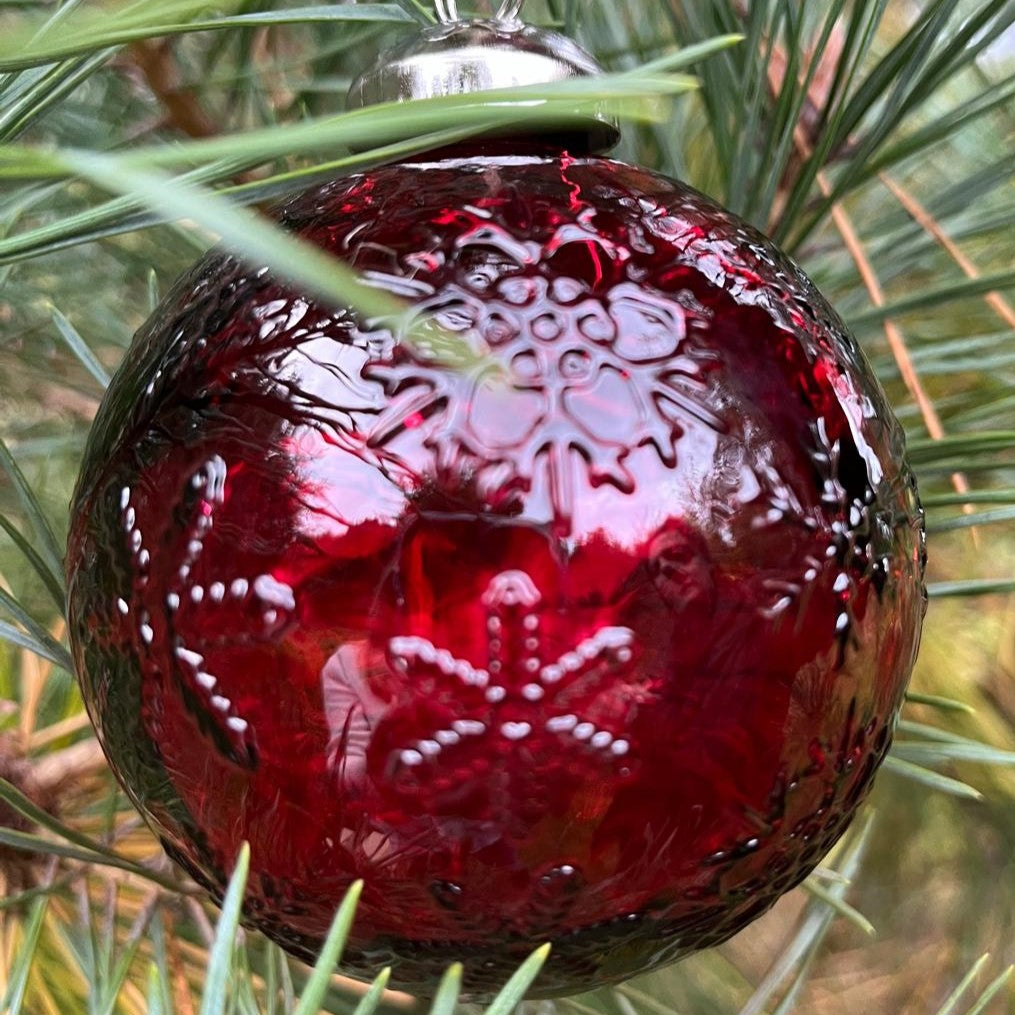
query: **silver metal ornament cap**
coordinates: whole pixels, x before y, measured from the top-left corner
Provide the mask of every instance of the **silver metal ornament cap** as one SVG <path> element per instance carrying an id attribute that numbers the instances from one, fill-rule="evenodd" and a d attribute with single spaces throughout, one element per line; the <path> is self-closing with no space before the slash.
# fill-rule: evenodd
<path id="1" fill-rule="evenodd" d="M 437 10 L 442 23 L 427 28 L 380 54 L 377 63 L 354 80 L 348 95 L 348 108 L 355 109 L 383 103 L 471 94 L 528 85 L 546 84 L 599 75 L 604 70 L 592 56 L 565 35 L 523 23 L 518 17 L 520 0 L 506 0 L 497 16 L 489 20 L 459 20 L 453 0 L 437 0 Z M 621 137 L 616 120 L 605 112 L 584 112 L 566 116 L 551 127 L 539 127 L 538 133 L 565 135 L 572 146 L 578 140 L 590 151 L 604 151 L 613 146 Z M 522 126 L 517 132 L 533 133 L 531 126 Z M 513 133 L 505 130 L 497 136 Z"/>

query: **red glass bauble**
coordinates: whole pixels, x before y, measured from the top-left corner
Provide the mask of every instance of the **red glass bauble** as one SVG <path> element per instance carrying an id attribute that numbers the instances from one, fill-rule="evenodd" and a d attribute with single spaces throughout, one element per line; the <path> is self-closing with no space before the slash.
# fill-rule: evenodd
<path id="1" fill-rule="evenodd" d="M 600 157 L 447 154 L 346 179 L 307 193 L 283 210 L 283 222 L 410 306 L 403 320 L 367 320 L 328 308 L 217 252 L 182 279 L 136 339 L 96 420 L 75 500 L 68 561 L 72 644 L 86 700 L 113 768 L 172 856 L 218 896 L 244 839 L 253 849 L 246 918 L 288 949 L 312 959 L 347 886 L 366 881 L 346 963 L 361 974 L 392 963 L 395 984 L 425 993 L 453 958 L 465 959 L 469 991 L 486 994 L 544 939 L 556 946 L 536 991 L 549 996 L 616 980 L 726 939 L 801 880 L 843 832 L 886 752 L 916 650 L 924 604 L 922 520 L 898 425 L 854 341 L 809 281 L 762 236 L 694 191 L 654 174 Z M 445 365 L 446 332 L 475 358 L 471 365 Z"/>

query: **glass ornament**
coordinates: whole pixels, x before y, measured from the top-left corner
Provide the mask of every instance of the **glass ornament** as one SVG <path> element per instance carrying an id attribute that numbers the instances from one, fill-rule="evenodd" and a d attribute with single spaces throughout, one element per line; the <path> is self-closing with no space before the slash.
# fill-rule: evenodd
<path id="1" fill-rule="evenodd" d="M 402 318 L 368 320 L 322 304 L 216 250 L 182 278 L 138 335 L 108 391 L 91 435 L 74 502 L 67 562 L 71 642 L 87 706 L 114 771 L 171 856 L 219 899 L 242 841 L 252 847 L 245 919 L 294 954 L 311 961 L 350 882 L 366 882 L 343 967 L 363 977 L 391 964 L 394 986 L 427 994 L 451 960 L 464 960 L 469 994 L 488 996 L 541 941 L 554 946 L 534 993 L 563 994 L 618 980 L 727 939 L 805 877 L 848 826 L 887 750 L 917 648 L 924 607 L 922 517 L 899 426 L 852 336 L 802 272 L 757 231 L 687 186 L 595 153 L 614 127 L 602 118 L 572 124 L 561 139 L 542 134 L 480 139 L 328 183 L 290 201 L 280 221 L 407 304 Z M 542 78 L 591 72 L 571 43 L 523 26 L 512 8 L 500 22 L 461 23 L 449 20 L 401 49 L 358 84 L 360 98 L 391 93 L 390 67 L 487 38 L 493 87 L 513 47 L 553 56 L 518 65 Z M 444 356 L 449 334 L 468 355 L 454 364 Z"/>

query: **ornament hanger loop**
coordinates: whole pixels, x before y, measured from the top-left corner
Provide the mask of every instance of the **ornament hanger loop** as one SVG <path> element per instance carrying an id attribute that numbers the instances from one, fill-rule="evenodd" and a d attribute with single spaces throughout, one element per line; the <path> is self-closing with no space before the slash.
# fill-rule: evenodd
<path id="1" fill-rule="evenodd" d="M 518 20 L 520 12 L 524 4 L 524 0 L 504 0 L 496 16 L 496 20 L 510 22 Z"/>
<path id="2" fill-rule="evenodd" d="M 460 19 L 457 0 L 434 0 L 435 9 L 439 22 L 446 24 L 457 23 Z M 518 19 L 525 0 L 503 0 L 495 17 L 495 21 L 514 22 Z"/>
<path id="3" fill-rule="evenodd" d="M 454 23 L 460 20 L 457 8 L 457 0 L 434 0 L 436 12 L 438 19 L 441 23 L 449 24 Z"/>

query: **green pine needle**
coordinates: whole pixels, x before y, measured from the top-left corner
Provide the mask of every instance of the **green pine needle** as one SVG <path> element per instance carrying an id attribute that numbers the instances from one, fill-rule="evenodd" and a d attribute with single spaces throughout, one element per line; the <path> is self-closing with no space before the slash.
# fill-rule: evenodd
<path id="1" fill-rule="evenodd" d="M 0 1004 L 0 1010 L 10 1015 L 20 1015 L 31 968 L 40 939 L 43 921 L 46 913 L 48 898 L 43 896 L 34 903 L 24 930 L 24 934 L 14 962 L 10 970 L 8 988 Z"/>
<path id="2" fill-rule="evenodd" d="M 936 1015 L 955 1015 L 959 1003 L 962 997 L 969 989 L 990 961 L 990 954 L 984 954 L 976 962 L 937 1012 Z"/>
<path id="3" fill-rule="evenodd" d="M 31 568 L 40 578 L 48 590 L 61 616 L 65 609 L 65 598 L 62 573 L 53 572 L 33 546 L 9 519 L 0 513 L 0 526 L 14 543 L 17 549 Z"/>
<path id="4" fill-rule="evenodd" d="M 54 307 L 51 312 L 54 324 L 61 336 L 75 356 L 103 389 L 108 386 L 110 379 L 109 374 L 89 347 L 83 338 L 63 314 Z"/>
<path id="5" fill-rule="evenodd" d="M 941 727 L 903 719 L 879 792 L 921 815 L 904 862 L 894 841 L 878 851 L 879 876 L 921 892 L 940 840 L 961 906 L 947 921 L 986 945 L 1007 931 L 993 879 L 1005 876 L 976 843 L 1008 841 L 1013 762 L 1011 722 L 1002 701 L 1015 574 L 1015 338 L 1007 311 L 1015 301 L 1011 261 L 1015 62 L 989 62 L 988 51 L 1015 23 L 1011 0 L 832 0 L 822 5 L 793 0 L 630 0 L 528 0 L 532 19 L 573 32 L 612 69 L 604 78 L 574 84 L 344 113 L 340 96 L 367 56 L 412 25 L 435 20 L 426 0 L 308 4 L 293 0 L 115 0 L 111 3 L 0 1 L 0 384 L 0 684 L 0 742 L 23 746 L 31 766 L 82 742 L 67 648 L 50 633 L 64 611 L 62 513 L 81 451 L 83 424 L 44 406 L 40 392 L 56 389 L 75 407 L 97 397 L 134 328 L 183 264 L 217 238 L 249 263 L 262 264 L 329 303 L 398 321 L 403 307 L 252 209 L 317 183 L 523 121 L 540 127 L 608 105 L 627 122 L 620 157 L 684 177 L 770 232 L 800 258 L 854 329 L 899 409 L 930 517 L 931 603 L 914 706 L 936 710 Z M 349 991 L 334 976 L 362 885 L 350 889 L 300 997 L 280 949 L 238 931 L 249 850 L 238 858 L 208 957 L 199 948 L 206 925 L 174 877 L 133 860 L 116 795 L 63 799 L 56 818 L 7 782 L 0 782 L 0 807 L 23 817 L 33 829 L 0 827 L 0 845 L 46 871 L 0 900 L 0 916 L 18 940 L 0 1010 L 111 1014 L 183 1015 L 174 1002 L 193 988 L 204 1015 L 395 1015 L 384 971 L 366 991 Z M 756 987 L 720 949 L 633 985 L 558 1003 L 579 1015 L 671 1015 L 674 1011 L 782 1015 L 808 1009 L 810 976 L 822 966 L 836 918 L 869 934 L 873 926 L 845 897 L 862 889 L 859 860 L 872 841 L 863 817 L 828 866 L 807 881 L 804 913 Z M 137 70 L 135 55 L 161 37 L 179 89 L 213 124 L 212 136 L 191 137 L 166 119 L 156 85 Z M 1011 970 L 992 969 L 986 956 L 951 990 L 962 970 L 942 967 L 940 1015 L 984 1015 L 1009 989 Z M 947 436 L 933 441 L 884 335 L 886 322 L 897 325 Z M 485 1015 L 510 1015 L 548 957 L 544 946 L 519 969 Z M 876 305 L 831 215 L 848 216 L 886 296 Z M 464 970 L 452 948 L 430 1015 L 455 1015 Z M 34 699 L 22 677 L 20 649 L 54 663 L 40 693 Z M 908 948 L 891 909 L 873 910 L 884 947 Z M 916 198 L 939 232 L 929 229 L 894 197 L 889 182 Z M 436 352 L 472 366 L 471 351 L 454 344 Z M 976 265 L 970 274 L 945 250 L 944 237 Z M 122 855 L 104 844 L 115 818 Z"/>
<path id="6" fill-rule="evenodd" d="M 807 973 L 839 910 L 835 904 L 817 897 L 809 905 L 798 931 L 792 940 L 782 951 L 739 1015 L 761 1015 L 786 981 L 792 977 L 781 1005 L 783 1013 L 789 1011 L 805 981 Z M 841 884 L 831 886 L 825 891 L 837 902 L 842 902 L 848 887 L 855 879 L 869 842 L 873 824 L 873 815 L 868 811 L 860 825 L 849 833 L 838 871 L 843 879 Z"/>
<path id="7" fill-rule="evenodd" d="M 167 1000 L 168 994 L 157 964 L 153 963 L 149 966 L 147 997 L 147 1015 L 171 1015 L 172 1010 L 170 1006 L 171 1002 Z"/>
<path id="8" fill-rule="evenodd" d="M 353 1015 L 374 1015 L 380 1004 L 391 975 L 391 968 L 384 968 L 375 979 L 354 1010 Z"/>
<path id="9" fill-rule="evenodd" d="M 56 641 L 42 625 L 38 623 L 14 597 L 0 587 L 0 611 L 4 612 L 16 622 L 22 630 L 13 627 L 7 623 L 0 625 L 0 635 L 8 640 L 12 641 L 59 666 L 69 673 L 73 673 L 73 664 L 67 649 Z"/>
<path id="10" fill-rule="evenodd" d="M 930 583 L 927 588 L 928 594 L 931 598 L 960 597 L 974 597 L 990 595 L 1007 594 L 1015 592 L 1015 579 L 972 579 L 949 582 Z"/>
<path id="11" fill-rule="evenodd" d="M 942 775 L 923 766 L 893 755 L 884 760 L 884 770 L 946 794 L 965 799 L 982 800 L 983 796 L 978 790 L 958 780 Z"/>
<path id="12" fill-rule="evenodd" d="M 0 470 L 6 473 L 15 490 L 21 504 L 23 515 L 31 526 L 37 540 L 36 548 L 51 574 L 62 575 L 63 571 L 62 563 L 63 555 L 48 519 L 41 506 L 36 494 L 26 479 L 4 440 L 0 437 Z"/>
<path id="13" fill-rule="evenodd" d="M 250 848 L 245 842 L 240 850 L 223 902 L 210 955 L 199 1015 L 224 1015 L 233 969 L 237 933 L 250 862 Z"/>
<path id="14" fill-rule="evenodd" d="M 347 891 L 343 901 L 337 912 L 311 977 L 304 990 L 294 1015 L 317 1015 L 344 947 L 353 922 L 357 905 L 363 889 L 363 881 L 357 881 Z"/>
<path id="15" fill-rule="evenodd" d="M 454 1015 L 461 989 L 462 979 L 464 970 L 462 964 L 458 962 L 454 962 L 448 967 L 443 976 L 432 1003 L 429 1015 Z"/>
<path id="16" fill-rule="evenodd" d="M 551 945 L 547 943 L 538 948 L 526 959 L 484 1011 L 484 1015 L 510 1015 L 525 996 L 536 979 L 550 955 Z"/>
<path id="17" fill-rule="evenodd" d="M 988 1007 L 1010 981 L 1015 973 L 1015 965 L 1010 965 L 990 983 L 974 1004 L 968 1009 L 965 1015 L 982 1015 L 987 1011 Z"/>
<path id="18" fill-rule="evenodd" d="M 876 936 L 876 929 L 872 922 L 833 890 L 822 886 L 820 882 L 810 879 L 803 883 L 804 890 L 833 909 L 841 916 L 858 928 L 866 935 L 872 937 Z"/>
<path id="19" fill-rule="evenodd" d="M 943 696 L 918 692 L 910 690 L 906 692 L 906 701 L 913 704 L 921 704 L 945 712 L 958 712 L 973 716 L 977 710 L 965 702 Z"/>
<path id="20" fill-rule="evenodd" d="M 69 673 L 73 672 L 70 656 L 64 648 L 53 641 L 47 633 L 42 632 L 38 635 L 32 633 L 32 629 L 24 630 L 5 621 L 0 621 L 0 640 L 6 641 L 39 657 L 59 666 Z M 12 602 L 11 598 L 0 590 L 0 608 L 5 607 L 5 601 Z M 29 618 L 28 622 L 34 630 L 36 626 Z M 19 607 L 17 612 L 22 613 Z"/>
<path id="21" fill-rule="evenodd" d="M 149 0 L 143 8 L 130 4 L 97 12 L 83 7 L 48 30 L 29 23 L 0 40 L 0 71 L 13 71 L 149 38 L 209 31 L 219 31 L 299 24 L 334 22 L 406 22 L 410 20 L 396 4 L 361 4 L 354 6 L 327 4 L 282 10 L 201 18 L 209 6 L 206 0 Z M 218 4 L 224 8 L 242 6 L 238 0 Z"/>

